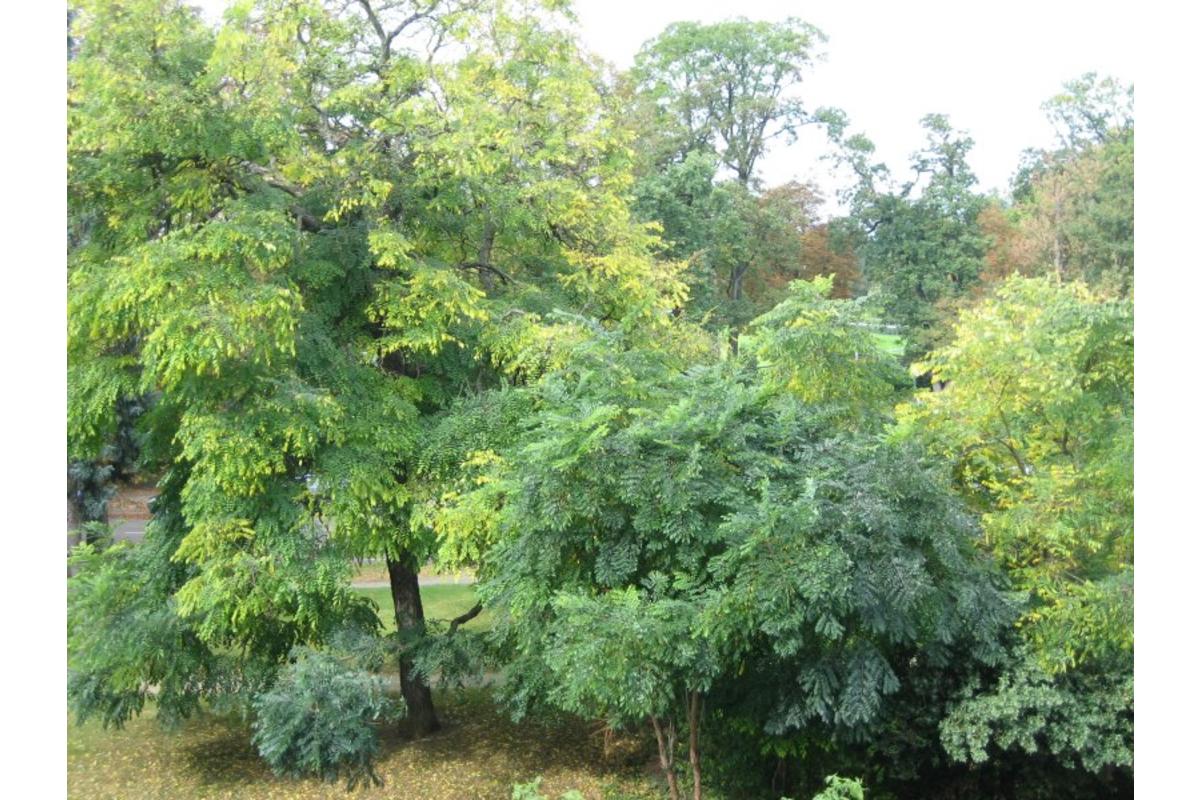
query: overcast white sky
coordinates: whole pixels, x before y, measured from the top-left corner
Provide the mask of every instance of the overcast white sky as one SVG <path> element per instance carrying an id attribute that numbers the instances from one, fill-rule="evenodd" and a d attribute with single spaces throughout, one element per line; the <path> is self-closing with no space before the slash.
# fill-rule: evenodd
<path id="1" fill-rule="evenodd" d="M 1054 137 L 1039 108 L 1065 81 L 1090 70 L 1136 83 L 1134 36 L 1129 16 L 1100 1 L 1059 0 L 984 2 L 933 0 L 887 2 L 744 0 L 575 0 L 582 39 L 590 48 L 619 67 L 628 67 L 640 45 L 676 20 L 714 21 L 740 15 L 760 20 L 798 16 L 827 33 L 826 60 L 815 66 L 802 94 L 810 108 L 835 105 L 848 112 L 853 128 L 864 132 L 877 144 L 878 154 L 896 172 L 904 172 L 910 155 L 923 142 L 918 120 L 928 112 L 946 113 L 954 125 L 969 132 L 977 143 L 969 161 L 979 177 L 981 190 L 1004 190 L 1024 147 L 1049 145 Z M 817 181 L 831 198 L 834 186 L 827 176 L 828 165 L 817 160 L 824 149 L 822 137 L 813 133 L 789 147 L 777 144 L 762 164 L 762 174 L 768 185 L 795 179 Z M 215 20 L 225 0 L 194 0 Z"/>

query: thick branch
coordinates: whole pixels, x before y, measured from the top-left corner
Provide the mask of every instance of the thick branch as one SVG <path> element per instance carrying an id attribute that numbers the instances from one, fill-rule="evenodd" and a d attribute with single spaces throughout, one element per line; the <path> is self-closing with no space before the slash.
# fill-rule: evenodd
<path id="1" fill-rule="evenodd" d="M 255 175 L 267 185 L 280 190 L 298 199 L 303 195 L 303 189 L 275 175 L 263 166 L 250 162 L 245 162 L 241 165 L 249 172 Z M 317 233 L 324 228 L 320 220 L 297 202 L 289 207 L 289 212 L 299 220 L 302 231 Z M 235 176 L 234 181 L 244 188 L 249 190 L 249 187 Z"/>
<path id="2" fill-rule="evenodd" d="M 454 633 L 459 626 L 469 621 L 479 615 L 483 609 L 482 604 L 477 602 L 472 608 L 450 621 L 448 633 Z"/>
<path id="3" fill-rule="evenodd" d="M 267 168 L 252 162 L 243 162 L 243 168 L 261 178 L 263 182 L 272 187 L 280 190 L 298 199 L 303 195 L 303 189 L 274 174 Z"/>
<path id="4" fill-rule="evenodd" d="M 693 800 L 702 800 L 702 791 L 699 740 L 700 712 L 700 695 L 698 691 L 691 691 L 688 706 L 689 738 L 689 760 L 692 769 L 693 785 Z"/>
<path id="5" fill-rule="evenodd" d="M 493 273 L 500 277 L 506 283 L 512 283 L 513 279 L 508 274 L 491 264 L 473 261 L 458 263 L 458 267 L 464 269 L 474 269 Z"/>

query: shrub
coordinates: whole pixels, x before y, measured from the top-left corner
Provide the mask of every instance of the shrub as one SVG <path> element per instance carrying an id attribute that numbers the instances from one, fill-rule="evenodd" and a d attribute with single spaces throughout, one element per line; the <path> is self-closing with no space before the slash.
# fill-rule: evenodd
<path id="1" fill-rule="evenodd" d="M 548 796 L 541 794 L 540 787 L 543 777 L 537 776 L 532 781 L 522 784 L 514 784 L 510 800 L 549 800 Z M 583 795 L 577 790 L 570 790 L 560 796 L 559 800 L 583 800 Z"/>
<path id="2" fill-rule="evenodd" d="M 373 769 L 373 759 L 379 747 L 373 722 L 395 717 L 399 710 L 385 694 L 382 679 L 355 666 L 349 666 L 331 653 L 298 647 L 270 690 L 256 698 L 253 740 L 260 754 L 277 774 L 292 776 L 317 775 L 330 782 L 345 773 L 349 789 L 367 780 L 377 785 L 383 784 Z"/>
<path id="3" fill-rule="evenodd" d="M 843 778 L 837 775 L 826 776 L 826 788 L 814 796 L 813 800 L 864 800 L 864 790 L 861 780 Z"/>

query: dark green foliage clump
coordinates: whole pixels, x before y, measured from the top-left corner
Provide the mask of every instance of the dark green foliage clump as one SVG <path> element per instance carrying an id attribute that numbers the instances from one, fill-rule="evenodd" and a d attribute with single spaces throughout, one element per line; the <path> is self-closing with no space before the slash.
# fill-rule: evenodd
<path id="1" fill-rule="evenodd" d="M 955 760 L 981 762 L 1010 753 L 1048 753 L 1069 769 L 1080 768 L 1096 774 L 1114 768 L 1132 769 L 1133 757 L 1133 669 L 1114 665 L 1107 674 L 1070 673 L 1050 676 L 1030 659 L 1005 672 L 989 691 L 970 683 L 963 692 L 965 699 L 953 708 L 941 725 L 941 743 Z"/>
<path id="2" fill-rule="evenodd" d="M 273 687 L 256 698 L 253 705 L 257 716 L 254 725 L 253 741 L 262 756 L 276 773 L 292 776 L 317 775 L 330 782 L 344 774 L 350 789 L 367 780 L 378 785 L 382 782 L 372 765 L 379 746 L 374 723 L 394 717 L 398 709 L 385 694 L 381 679 L 353 665 L 348 665 L 330 652 L 298 647 L 293 653 L 293 660 L 281 670 Z"/>

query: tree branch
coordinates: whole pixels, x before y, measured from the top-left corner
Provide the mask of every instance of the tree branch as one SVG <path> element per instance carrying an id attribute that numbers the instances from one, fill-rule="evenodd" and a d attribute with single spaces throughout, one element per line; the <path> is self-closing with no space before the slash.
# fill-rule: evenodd
<path id="1" fill-rule="evenodd" d="M 461 262 L 457 266 L 461 269 L 475 269 L 481 271 L 487 271 L 495 274 L 501 278 L 505 283 L 514 283 L 513 279 L 508 274 L 491 264 L 475 261 Z"/>
<path id="2" fill-rule="evenodd" d="M 249 172 L 258 177 L 262 182 L 271 187 L 282 191 L 296 199 L 302 198 L 303 189 L 273 174 L 267 168 L 252 162 L 243 162 L 242 166 Z M 295 216 L 299 222 L 302 230 L 313 233 L 321 231 L 325 227 L 318 218 L 297 202 L 288 207 L 289 212 Z M 246 189 L 250 189 L 244 183 L 235 176 L 232 180 Z"/>
<path id="3" fill-rule="evenodd" d="M 458 627 L 476 617 L 482 612 L 483 608 L 481 603 L 477 602 L 472 608 L 450 621 L 448 633 L 452 634 L 456 631 Z"/>

